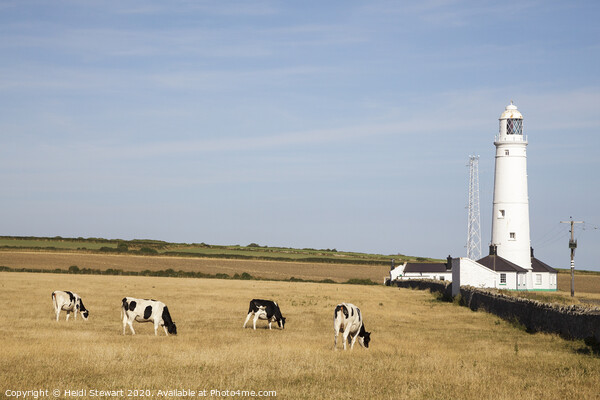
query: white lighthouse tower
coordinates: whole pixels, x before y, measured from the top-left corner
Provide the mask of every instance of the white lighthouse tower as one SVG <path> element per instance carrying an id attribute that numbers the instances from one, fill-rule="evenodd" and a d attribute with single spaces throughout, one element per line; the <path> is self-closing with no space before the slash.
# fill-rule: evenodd
<path id="1" fill-rule="evenodd" d="M 494 143 L 496 147 L 492 226 L 491 245 L 495 247 L 497 255 L 529 271 L 532 269 L 530 243 L 529 208 L 527 173 L 527 159 L 526 155 L 527 139 L 523 134 L 523 117 L 511 100 L 511 104 L 506 107 L 499 120 L 500 129 Z M 525 284 L 528 289 L 532 286 L 530 277 Z"/>
<path id="2" fill-rule="evenodd" d="M 493 202 L 492 231 L 489 255 L 477 260 L 466 257 L 453 258 L 445 265 L 452 265 L 452 295 L 460 293 L 461 286 L 467 285 L 475 287 L 515 290 L 557 291 L 557 271 L 534 256 L 530 243 L 529 207 L 526 148 L 528 144 L 527 139 L 523 134 L 523 117 L 515 105 L 511 102 L 499 118 L 499 133 L 493 142 L 496 148 Z"/>

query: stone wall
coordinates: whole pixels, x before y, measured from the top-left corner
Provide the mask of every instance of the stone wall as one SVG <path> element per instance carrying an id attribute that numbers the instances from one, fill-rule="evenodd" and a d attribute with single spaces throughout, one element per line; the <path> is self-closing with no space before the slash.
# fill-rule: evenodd
<path id="1" fill-rule="evenodd" d="M 567 306 L 545 303 L 523 298 L 518 298 L 471 287 L 465 286 L 460 288 L 461 304 L 466 306 L 473 310 L 482 309 L 507 320 L 515 320 L 522 324 L 531 332 L 541 332 L 556 333 L 568 339 L 586 339 L 594 337 L 596 341 L 600 343 L 600 309 L 589 308 L 575 305 Z"/>
<path id="2" fill-rule="evenodd" d="M 475 311 L 481 309 L 496 315 L 505 320 L 516 321 L 525 326 L 529 332 L 541 332 L 556 333 L 567 339 L 587 339 L 594 338 L 596 342 L 600 344 L 600 309 L 574 305 L 567 306 L 545 303 L 533 300 L 508 296 L 488 290 L 465 286 L 460 287 L 460 304 L 466 306 Z M 451 282 L 424 280 L 393 281 L 400 288 L 411 288 L 441 293 L 445 299 L 451 300 Z"/>

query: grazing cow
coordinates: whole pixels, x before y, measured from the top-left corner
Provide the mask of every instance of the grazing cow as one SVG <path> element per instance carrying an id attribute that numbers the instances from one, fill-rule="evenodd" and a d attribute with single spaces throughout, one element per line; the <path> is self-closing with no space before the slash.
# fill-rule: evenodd
<path id="1" fill-rule="evenodd" d="M 126 325 L 129 325 L 132 335 L 136 335 L 132 323 L 134 319 L 138 322 L 148 322 L 153 321 L 155 334 L 156 336 L 159 325 L 163 327 L 166 335 L 172 334 L 177 335 L 176 325 L 172 320 L 168 309 L 166 305 L 160 301 L 144 299 L 138 299 L 130 297 L 125 297 L 122 300 L 123 334 L 125 336 Z"/>
<path id="2" fill-rule="evenodd" d="M 343 303 L 337 305 L 334 312 L 334 329 L 335 333 L 334 340 L 334 349 L 337 349 L 337 340 L 339 332 L 343 332 L 343 347 L 345 351 L 349 336 L 351 340 L 351 344 L 350 348 L 352 349 L 358 337 L 360 343 L 363 347 L 368 348 L 370 340 L 370 332 L 366 332 L 361 313 L 359 308 L 349 303 Z"/>
<path id="3" fill-rule="evenodd" d="M 75 313 L 74 314 L 74 318 L 77 319 L 77 313 L 81 311 L 82 319 L 87 320 L 89 315 L 89 311 L 85 307 L 80 297 L 75 293 L 68 291 L 54 291 L 52 294 L 52 299 L 56 315 L 56 321 L 58 321 L 61 310 L 66 310 L 66 320 L 68 321 L 71 312 Z"/>
<path id="4" fill-rule="evenodd" d="M 254 299 L 250 301 L 248 314 L 243 326 L 244 329 L 247 323 L 253 314 L 254 315 L 253 326 L 254 330 L 256 330 L 256 323 L 258 319 L 267 320 L 269 325 L 270 330 L 272 322 L 276 321 L 278 325 L 282 330 L 284 327 L 286 318 L 283 317 L 279 308 L 276 302 L 267 300 Z"/>

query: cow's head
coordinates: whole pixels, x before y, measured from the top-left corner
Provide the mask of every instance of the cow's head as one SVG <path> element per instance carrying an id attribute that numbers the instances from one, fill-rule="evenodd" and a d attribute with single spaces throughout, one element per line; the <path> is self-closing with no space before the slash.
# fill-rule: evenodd
<path id="1" fill-rule="evenodd" d="M 285 317 L 281 317 L 281 318 L 277 320 L 278 326 L 282 329 L 284 329 L 284 327 L 286 319 Z"/>
<path id="2" fill-rule="evenodd" d="M 366 348 L 370 347 L 369 346 L 370 338 L 370 332 L 368 332 L 364 331 L 362 337 L 359 337 L 359 342 Z"/>
<path id="3" fill-rule="evenodd" d="M 167 326 L 167 330 L 169 334 L 177 335 L 177 331 L 176 324 L 173 322 Z"/>
<path id="4" fill-rule="evenodd" d="M 77 308 L 79 309 L 84 320 L 87 320 L 89 316 L 89 310 L 86 309 L 81 299 L 82 298 L 79 298 Z"/>

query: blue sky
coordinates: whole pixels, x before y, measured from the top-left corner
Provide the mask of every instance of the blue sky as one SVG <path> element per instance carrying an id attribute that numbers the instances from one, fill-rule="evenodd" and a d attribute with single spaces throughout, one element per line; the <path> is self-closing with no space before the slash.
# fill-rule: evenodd
<path id="1" fill-rule="evenodd" d="M 494 152 L 493 142 L 502 110 L 512 99 L 524 116 L 527 135 L 531 238 L 537 257 L 555 267 L 569 267 L 568 226 L 559 222 L 571 218 L 587 222 L 577 226 L 576 267 L 600 270 L 600 161 L 597 153 L 600 148 L 600 3 L 593 1 L 433 1 L 411 2 L 379 1 L 280 2 L 272 1 L 0 1 L 0 185 L 0 235 L 17 235 L 154 239 L 190 243 L 271 245 L 438 257 L 466 255 L 468 156 L 479 155 L 483 255 L 490 240 Z"/>

